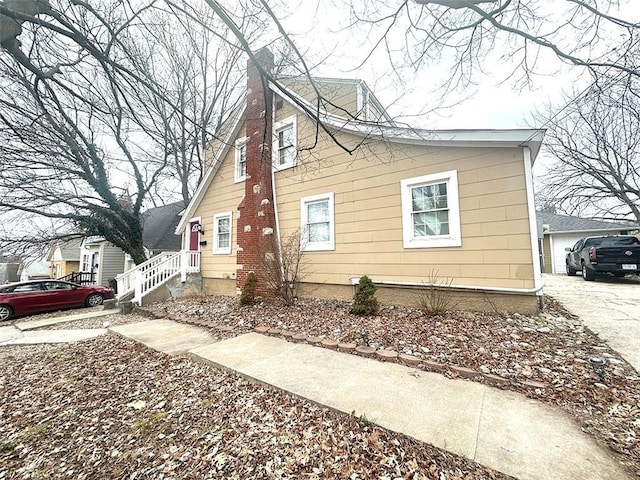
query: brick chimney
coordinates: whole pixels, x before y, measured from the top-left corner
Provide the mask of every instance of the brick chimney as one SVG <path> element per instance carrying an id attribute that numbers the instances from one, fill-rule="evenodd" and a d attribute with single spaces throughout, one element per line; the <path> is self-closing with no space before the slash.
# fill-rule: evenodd
<path id="1" fill-rule="evenodd" d="M 249 59 L 247 66 L 246 131 L 246 167 L 245 196 L 239 207 L 236 289 L 242 289 L 249 272 L 254 272 L 258 278 L 257 293 L 263 296 L 268 295 L 264 259 L 265 255 L 276 255 L 275 242 L 275 218 L 273 204 L 272 177 L 272 93 L 268 87 L 268 80 L 262 77 L 259 70 L 253 60 Z M 255 54 L 256 62 L 267 72 L 272 72 L 274 64 L 273 54 L 265 47 Z"/>

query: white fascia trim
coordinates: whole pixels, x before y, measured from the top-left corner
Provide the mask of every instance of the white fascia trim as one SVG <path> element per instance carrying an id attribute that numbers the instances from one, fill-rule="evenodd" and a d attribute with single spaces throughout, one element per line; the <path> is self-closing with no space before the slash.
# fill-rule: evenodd
<path id="1" fill-rule="evenodd" d="M 404 248 L 427 248 L 450 247 L 458 247 L 462 246 L 460 219 L 459 194 L 458 189 L 457 170 L 443 172 L 401 180 L 401 194 L 403 242 Z M 422 238 L 413 238 L 412 207 L 411 187 L 439 183 L 447 182 L 447 195 L 449 215 L 449 234 Z"/>
<path id="2" fill-rule="evenodd" d="M 524 164 L 526 188 L 528 211 L 532 260 L 533 264 L 534 282 L 534 286 L 536 292 L 540 292 L 543 284 L 540 262 L 539 241 L 538 243 L 536 213 L 534 195 L 533 179 L 532 168 L 533 162 L 530 148 L 524 146 L 523 151 L 523 160 Z"/>
<path id="3" fill-rule="evenodd" d="M 232 140 L 238 133 L 242 124 L 241 120 L 245 117 L 246 105 L 239 109 L 232 127 L 225 138 L 221 148 L 217 151 L 214 161 L 197 188 L 195 193 L 185 211 L 174 232 L 176 235 L 181 235 L 189 222 L 188 218 L 193 214 L 202 200 L 221 164 L 224 157 L 232 146 Z"/>
<path id="4" fill-rule="evenodd" d="M 374 122 L 366 122 L 343 118 L 329 113 L 322 109 L 318 112 L 316 107 L 298 95 L 288 90 L 284 90 L 270 82 L 270 88 L 281 96 L 287 99 L 304 112 L 314 112 L 324 124 L 333 128 L 362 136 L 382 139 L 399 143 L 434 146 L 492 147 L 504 147 L 520 148 L 529 145 L 532 149 L 532 160 L 536 157 L 542 142 L 545 130 L 539 129 L 471 130 L 430 130 L 401 127 Z M 301 105 L 305 108 L 301 108 L 296 103 Z"/>
<path id="5" fill-rule="evenodd" d="M 300 198 L 300 209 L 301 247 L 302 251 L 331 251 L 335 250 L 335 219 L 334 196 L 334 192 L 330 192 L 306 197 Z M 306 205 L 310 203 L 318 202 L 324 200 L 328 200 L 329 214 L 329 241 L 325 242 L 320 242 L 308 243 L 304 241 L 307 237 L 306 231 L 307 219 L 308 219 Z"/>
<path id="6" fill-rule="evenodd" d="M 598 232 L 618 232 L 621 230 L 632 230 L 636 227 L 630 226 L 623 226 L 616 228 L 604 228 L 584 230 L 557 230 L 559 231 L 552 230 L 544 233 L 546 235 L 567 234 L 587 234 L 584 236 L 589 236 L 589 234 L 594 234 L 594 236 L 597 236 Z"/>
<path id="7" fill-rule="evenodd" d="M 233 232 L 233 216 L 231 211 L 223 212 L 222 213 L 214 214 L 213 219 L 213 255 L 227 255 L 231 254 L 232 250 Z M 217 241 L 218 239 L 218 219 L 225 218 L 229 218 L 229 246 L 225 248 L 220 248 Z"/>

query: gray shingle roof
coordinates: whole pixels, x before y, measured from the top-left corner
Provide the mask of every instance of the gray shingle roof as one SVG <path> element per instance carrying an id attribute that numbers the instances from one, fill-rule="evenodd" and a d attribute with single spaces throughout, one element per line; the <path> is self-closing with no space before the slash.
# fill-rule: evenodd
<path id="1" fill-rule="evenodd" d="M 184 209 L 184 203 L 180 201 L 163 206 L 150 209 L 143 213 L 144 224 L 143 229 L 143 242 L 145 247 L 151 250 L 158 251 L 181 251 L 181 236 L 174 233 L 176 227 L 180 219 L 179 213 Z"/>
<path id="2" fill-rule="evenodd" d="M 544 225 L 549 225 L 549 232 L 592 231 L 612 231 L 629 230 L 633 228 L 633 225 L 588 219 L 578 217 L 542 212 L 537 212 L 538 220 Z"/>
<path id="3" fill-rule="evenodd" d="M 56 248 L 60 249 L 62 260 L 67 261 L 79 261 L 80 257 L 80 250 L 82 242 L 82 238 L 73 238 L 75 239 L 63 240 L 55 240 L 50 246 L 46 258 L 47 261 L 51 261 L 54 256 Z"/>

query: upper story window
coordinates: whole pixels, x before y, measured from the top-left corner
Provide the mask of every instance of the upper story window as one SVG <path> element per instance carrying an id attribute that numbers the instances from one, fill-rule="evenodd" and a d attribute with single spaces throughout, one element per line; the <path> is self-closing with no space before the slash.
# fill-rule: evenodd
<path id="1" fill-rule="evenodd" d="M 234 180 L 236 182 L 240 182 L 246 180 L 246 147 L 247 139 L 246 137 L 239 139 L 235 142 L 235 157 Z"/>
<path id="2" fill-rule="evenodd" d="M 335 246 L 334 236 L 334 193 L 328 193 L 301 198 L 301 242 L 303 250 L 308 251 L 334 250 Z"/>
<path id="3" fill-rule="evenodd" d="M 274 124 L 273 131 L 274 138 L 273 145 L 273 165 L 275 170 L 283 169 L 295 166 L 296 162 L 297 148 L 296 115 L 294 115 Z"/>
<path id="4" fill-rule="evenodd" d="M 226 212 L 214 215 L 213 252 L 215 254 L 231 254 L 232 228 L 232 212 Z"/>
<path id="5" fill-rule="evenodd" d="M 405 248 L 420 248 L 461 246 L 460 219 L 458 194 L 457 171 L 449 171 L 436 174 L 428 175 L 402 180 L 401 185 L 403 233 L 403 243 Z"/>

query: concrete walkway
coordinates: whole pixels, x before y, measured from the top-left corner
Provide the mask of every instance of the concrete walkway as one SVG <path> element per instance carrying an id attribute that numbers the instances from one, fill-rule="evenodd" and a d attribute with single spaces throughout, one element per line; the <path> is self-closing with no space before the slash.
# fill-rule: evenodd
<path id="1" fill-rule="evenodd" d="M 201 328 L 165 319 L 160 319 L 111 327 L 110 331 L 114 332 L 120 335 L 137 341 L 149 347 L 162 352 L 174 355 L 186 353 L 192 349 L 215 343 L 218 340 L 206 330 Z"/>
<path id="2" fill-rule="evenodd" d="M 96 337 L 107 333 L 107 328 L 91 329 L 42 330 L 34 331 L 30 331 L 38 328 L 70 322 L 77 320 L 96 318 L 103 316 L 117 314 L 119 310 L 102 310 L 62 316 L 58 317 L 51 317 L 37 320 L 23 321 L 19 321 L 12 325 L 0 327 L 0 346 L 11 345 L 45 344 L 75 342 Z"/>
<path id="3" fill-rule="evenodd" d="M 110 309 L 106 310 L 100 310 L 56 317 L 51 317 L 42 319 L 26 321 L 19 321 L 15 323 L 15 327 L 23 331 L 31 330 L 47 326 L 56 325 L 77 320 L 82 320 L 95 318 L 103 316 L 111 315 L 120 313 L 119 309 Z"/>
<path id="4" fill-rule="evenodd" d="M 550 275 L 546 274 L 544 278 L 545 282 L 544 293 L 552 296 L 562 303 L 570 312 L 580 317 L 584 324 L 603 339 L 640 373 L 640 280 L 632 278 L 597 277 L 595 281 L 584 281 L 581 276 Z"/>
<path id="5" fill-rule="evenodd" d="M 512 392 L 500 390 L 469 381 L 447 379 L 442 375 L 420 371 L 396 364 L 382 362 L 305 344 L 291 343 L 281 339 L 250 333 L 219 342 L 207 338 L 202 329 L 166 320 L 155 320 L 110 328 L 115 332 L 167 353 L 184 352 L 188 344 L 201 343 L 187 352 L 198 360 L 228 369 L 320 404 L 349 414 L 354 412 L 386 428 L 409 435 L 417 439 L 474 460 L 482 464 L 524 480 L 554 479 L 559 480 L 621 480 L 629 478 L 614 458 L 587 435 L 561 410 Z"/>

